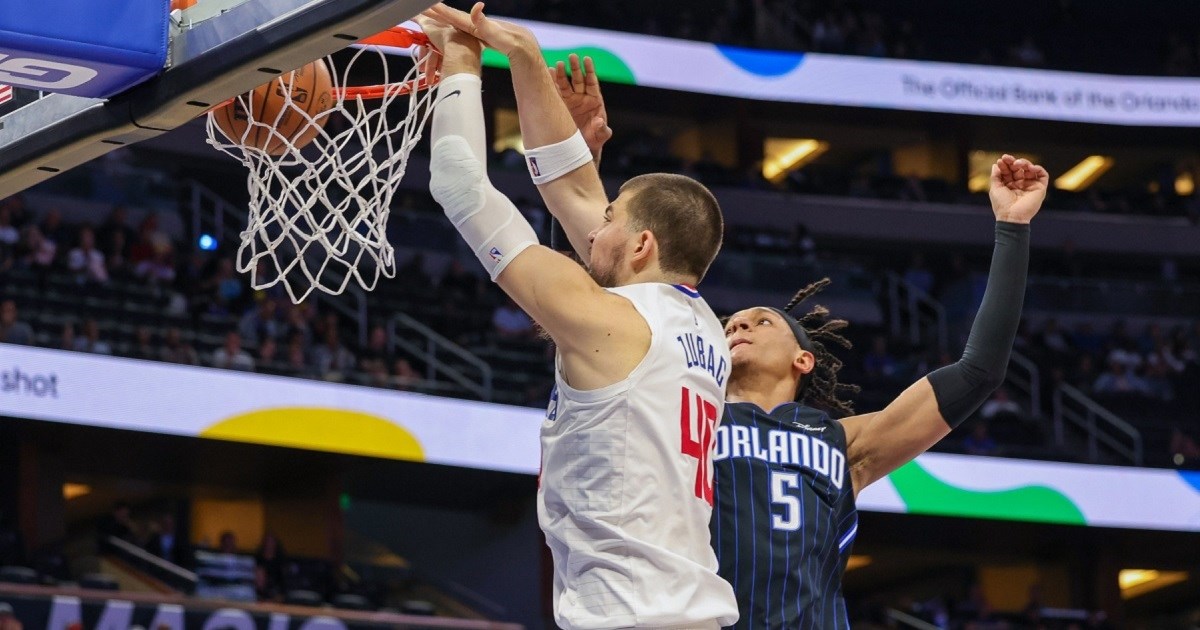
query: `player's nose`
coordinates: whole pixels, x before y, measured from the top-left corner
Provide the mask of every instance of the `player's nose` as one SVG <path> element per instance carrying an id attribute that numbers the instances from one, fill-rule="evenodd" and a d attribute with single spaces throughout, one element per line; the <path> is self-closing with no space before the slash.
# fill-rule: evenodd
<path id="1" fill-rule="evenodd" d="M 729 320 L 729 324 L 733 329 L 740 330 L 749 330 L 749 320 L 747 316 L 739 314 L 734 316 Z"/>

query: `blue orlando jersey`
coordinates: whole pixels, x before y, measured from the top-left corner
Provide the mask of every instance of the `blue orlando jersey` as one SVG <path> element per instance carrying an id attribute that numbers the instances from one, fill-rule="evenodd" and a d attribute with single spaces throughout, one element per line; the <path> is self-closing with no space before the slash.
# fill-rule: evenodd
<path id="1" fill-rule="evenodd" d="M 727 403 L 716 437 L 714 455 L 715 498 L 710 537 L 719 560 L 719 574 L 731 583 L 737 596 L 740 616 L 735 628 L 754 629 L 832 629 L 849 627 L 840 583 L 857 529 L 857 515 L 846 456 L 846 437 L 842 425 L 822 412 L 798 403 L 786 403 L 767 413 L 752 403 Z"/>

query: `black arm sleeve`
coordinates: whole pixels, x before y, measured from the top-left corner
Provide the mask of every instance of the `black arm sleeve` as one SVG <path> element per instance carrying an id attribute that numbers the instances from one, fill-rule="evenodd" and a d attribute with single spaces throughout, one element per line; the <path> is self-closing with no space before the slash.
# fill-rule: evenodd
<path id="1" fill-rule="evenodd" d="M 993 256 L 987 285 L 980 308 L 973 323 L 962 358 L 956 363 L 937 370 L 928 375 L 942 416 L 951 427 L 959 425 L 976 410 L 1003 381 L 1021 315 L 1027 277 L 1030 245 L 1030 230 L 1027 224 L 997 222 Z"/>

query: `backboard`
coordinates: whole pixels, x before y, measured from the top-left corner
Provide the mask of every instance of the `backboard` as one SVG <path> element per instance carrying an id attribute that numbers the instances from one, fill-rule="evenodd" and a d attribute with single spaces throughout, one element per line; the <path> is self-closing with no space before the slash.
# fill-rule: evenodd
<path id="1" fill-rule="evenodd" d="M 167 66 L 158 76 L 105 100 L 57 94 L 46 95 L 0 118 L 0 198 L 9 196 L 105 153 L 170 131 L 205 113 L 211 107 L 252 89 L 278 75 L 318 59 L 407 20 L 433 4 L 435 0 L 205 0 L 172 19 Z"/>

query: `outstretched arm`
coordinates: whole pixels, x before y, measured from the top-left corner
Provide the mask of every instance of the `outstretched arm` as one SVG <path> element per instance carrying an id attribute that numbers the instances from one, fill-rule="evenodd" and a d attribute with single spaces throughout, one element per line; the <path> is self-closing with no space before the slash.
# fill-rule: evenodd
<path id="1" fill-rule="evenodd" d="M 509 59 L 528 165 L 543 198 L 552 215 L 562 223 L 575 250 L 585 261 L 589 259 L 590 245 L 588 235 L 602 224 L 608 201 L 589 148 L 579 149 L 571 139 L 577 135 L 577 126 L 562 98 L 551 74 L 547 72 L 543 55 L 535 37 L 528 29 L 483 15 L 483 3 L 476 3 L 470 14 L 439 4 L 426 11 L 428 15 L 474 36 Z"/>
<path id="2" fill-rule="evenodd" d="M 507 197 L 494 188 L 487 175 L 479 58 L 481 50 L 478 40 L 423 16 L 418 20 L 436 48 L 442 51 L 442 80 L 438 88 L 431 135 L 430 191 L 495 282 L 549 332 L 569 360 L 569 356 L 600 354 L 570 374 L 576 387 L 599 387 L 624 378 L 641 355 L 631 358 L 618 351 L 613 353 L 609 344 L 627 342 L 630 347 L 649 346 L 649 330 L 641 316 L 627 299 L 603 290 L 577 263 L 538 244 L 535 232 Z"/>
<path id="3" fill-rule="evenodd" d="M 1025 289 L 1029 254 L 1029 225 L 1045 198 L 1049 176 L 1041 166 L 1005 155 L 992 166 L 990 198 L 997 221 L 995 246 L 987 287 L 961 359 L 956 363 L 933 372 L 910 387 L 882 411 L 847 418 L 842 421 L 847 434 L 847 456 L 856 493 L 927 450 L 974 412 L 1003 381 L 1019 322 Z"/>

